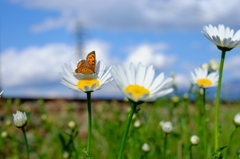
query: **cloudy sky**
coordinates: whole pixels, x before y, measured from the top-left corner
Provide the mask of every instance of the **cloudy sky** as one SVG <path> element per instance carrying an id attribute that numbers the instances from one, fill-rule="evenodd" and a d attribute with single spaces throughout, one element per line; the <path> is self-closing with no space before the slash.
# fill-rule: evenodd
<path id="1" fill-rule="evenodd" d="M 1 69 L 1 86 L 6 97 L 29 97 L 60 98 L 74 98 L 78 97 L 85 98 L 85 94 L 77 93 L 60 84 L 59 72 L 62 72 L 62 65 L 71 61 L 77 61 L 79 57 L 84 58 L 90 51 L 95 50 L 96 54 L 98 60 L 103 60 L 108 67 L 114 64 L 121 64 L 124 60 L 128 63 L 132 62 L 136 64 L 140 61 L 145 65 L 149 65 L 153 64 L 157 73 L 164 72 L 167 78 L 172 71 L 177 75 L 175 80 L 180 88 L 189 88 L 189 83 L 190 71 L 204 63 L 208 62 L 212 59 L 220 60 L 221 52 L 201 33 L 203 26 L 211 24 L 214 25 L 223 24 L 229 27 L 235 31 L 240 29 L 240 12 L 239 8 L 240 4 L 240 0 L 229 0 L 227 3 L 223 0 L 140 0 L 136 1 L 120 0 L 113 1 L 109 0 L 100 1 L 95 0 L 3 0 L 0 3 L 0 35 Z M 240 70 L 240 48 L 236 48 L 226 54 L 226 61 L 223 76 L 223 81 L 227 82 L 240 79 L 239 68 Z M 121 93 L 109 84 L 101 90 L 93 93 L 93 98 L 119 98 Z M 80 52 L 77 46 L 80 40 L 82 44 Z M 82 28 L 80 34 L 77 28 Z"/>

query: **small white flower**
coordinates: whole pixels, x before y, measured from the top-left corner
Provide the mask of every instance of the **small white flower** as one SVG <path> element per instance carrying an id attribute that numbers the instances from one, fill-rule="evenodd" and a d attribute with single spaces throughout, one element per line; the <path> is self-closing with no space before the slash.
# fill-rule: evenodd
<path id="1" fill-rule="evenodd" d="M 111 68 L 109 68 L 104 74 L 105 68 L 105 64 L 102 61 L 96 62 L 97 63 L 94 74 L 89 74 L 75 73 L 75 71 L 77 68 L 77 64 L 74 64 L 72 61 L 69 66 L 66 64 L 62 67 L 65 73 L 66 74 L 60 73 L 61 79 L 61 83 L 71 89 L 74 90 L 82 92 L 90 92 L 95 91 L 101 89 L 104 85 L 113 80 L 113 79 L 110 72 Z"/>
<path id="2" fill-rule="evenodd" d="M 209 69 L 209 64 L 207 63 L 205 63 L 200 66 L 202 69 Z"/>
<path id="3" fill-rule="evenodd" d="M 209 61 L 210 69 L 213 71 L 218 71 L 220 68 L 220 64 L 217 60 L 213 59 Z"/>
<path id="4" fill-rule="evenodd" d="M 163 132 L 167 133 L 171 133 L 173 131 L 173 127 L 171 122 L 170 121 L 166 121 L 168 122 L 165 122 L 162 124 L 162 128 Z"/>
<path id="5" fill-rule="evenodd" d="M 208 75 L 208 70 L 206 69 L 197 68 L 196 70 L 195 68 L 195 73 L 194 75 L 191 71 L 192 80 L 190 81 L 194 84 L 198 84 L 197 85 L 204 88 L 213 87 L 218 85 L 218 72 L 213 72 L 209 74 Z"/>
<path id="6" fill-rule="evenodd" d="M 3 138 L 6 138 L 8 135 L 9 134 L 5 131 L 4 130 L 1 134 L 2 139 Z"/>
<path id="7" fill-rule="evenodd" d="M 76 126 L 76 123 L 74 121 L 70 121 L 68 124 L 69 129 L 73 130 Z"/>
<path id="8" fill-rule="evenodd" d="M 240 111 L 239 114 L 238 112 L 234 118 L 234 122 L 236 126 L 240 126 Z"/>
<path id="9" fill-rule="evenodd" d="M 234 29 L 230 30 L 230 28 L 228 27 L 225 28 L 225 26 L 219 24 L 218 27 L 214 27 L 210 24 L 209 26 L 204 26 L 203 29 L 202 33 L 221 50 L 223 49 L 227 51 L 231 50 L 233 48 L 240 46 L 240 30 L 239 30 L 234 34 Z"/>
<path id="10" fill-rule="evenodd" d="M 193 135 L 192 137 L 191 135 L 190 141 L 192 145 L 198 145 L 200 143 L 200 139 L 197 135 Z"/>
<path id="11" fill-rule="evenodd" d="M 134 123 L 134 127 L 138 128 L 139 126 L 140 128 L 141 124 L 140 120 L 136 120 Z"/>
<path id="12" fill-rule="evenodd" d="M 27 117 L 25 112 L 23 113 L 19 111 L 17 111 L 16 114 L 13 114 L 13 120 L 16 127 L 20 128 L 24 127 L 27 123 Z"/>
<path id="13" fill-rule="evenodd" d="M 158 98 L 170 93 L 174 90 L 171 88 L 164 90 L 162 89 L 173 80 L 171 79 L 173 78 L 168 78 L 164 81 L 163 82 L 164 76 L 163 72 L 154 80 L 153 80 L 155 72 L 152 65 L 148 67 L 148 68 L 140 63 L 139 63 L 137 68 L 136 71 L 132 62 L 129 66 L 125 63 L 123 63 L 123 66 L 118 65 L 117 67 L 113 66 L 111 73 L 116 82 L 116 87 L 124 94 L 130 99 L 135 102 L 154 101 Z"/>
<path id="14" fill-rule="evenodd" d="M 144 143 L 142 147 L 142 150 L 145 152 L 149 152 L 150 150 L 150 146 L 146 143 Z"/>

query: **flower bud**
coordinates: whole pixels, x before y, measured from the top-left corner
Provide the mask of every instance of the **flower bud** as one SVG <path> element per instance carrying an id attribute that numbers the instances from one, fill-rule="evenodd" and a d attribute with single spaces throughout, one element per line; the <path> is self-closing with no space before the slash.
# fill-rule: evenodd
<path id="1" fill-rule="evenodd" d="M 16 114 L 13 114 L 13 118 L 14 124 L 16 127 L 21 128 L 25 126 L 26 126 L 27 122 L 27 117 L 25 112 L 23 113 L 19 111 L 17 111 Z"/>
<path id="2" fill-rule="evenodd" d="M 240 113 L 237 113 L 235 117 L 234 118 L 234 122 L 236 126 L 240 126 Z"/>
<path id="3" fill-rule="evenodd" d="M 209 65 L 210 63 L 210 67 L 212 71 L 218 71 L 220 68 L 220 64 L 217 60 L 213 59 L 211 61 L 210 59 Z"/>
<path id="4" fill-rule="evenodd" d="M 150 146 L 146 143 L 144 143 L 142 147 L 142 150 L 145 152 L 149 152 L 150 150 Z"/>
<path id="5" fill-rule="evenodd" d="M 5 131 L 4 130 L 1 134 L 1 136 L 3 139 L 7 137 L 8 135 L 9 134 Z"/>
<path id="6" fill-rule="evenodd" d="M 171 133 L 173 131 L 173 127 L 171 122 L 169 121 L 165 122 L 164 122 L 162 126 L 162 129 L 164 133 Z"/>
<path id="7" fill-rule="evenodd" d="M 170 78 L 171 76 L 174 80 L 175 77 L 175 73 L 173 72 L 172 72 L 170 74 Z"/>
<path id="8" fill-rule="evenodd" d="M 63 152 L 63 157 L 64 159 L 68 159 L 70 156 L 70 154 L 66 151 Z"/>
<path id="9" fill-rule="evenodd" d="M 162 125 L 163 127 L 164 121 L 160 121 L 159 124 L 162 128 Z"/>
<path id="10" fill-rule="evenodd" d="M 139 126 L 140 128 L 141 124 L 140 120 L 136 120 L 134 123 L 134 127 L 138 128 Z"/>
<path id="11" fill-rule="evenodd" d="M 175 95 L 175 96 L 172 97 L 172 102 L 174 103 L 178 103 L 179 101 L 179 97 Z"/>
<path id="12" fill-rule="evenodd" d="M 68 124 L 68 128 L 72 130 L 75 129 L 76 125 L 77 124 L 73 121 L 70 121 Z"/>
<path id="13" fill-rule="evenodd" d="M 133 114 L 132 119 L 136 119 L 136 114 Z M 129 113 L 129 115 L 130 115 L 130 114 Z"/>
<path id="14" fill-rule="evenodd" d="M 189 98 L 189 94 L 188 93 L 184 93 L 183 96 L 184 100 L 188 100 Z"/>
<path id="15" fill-rule="evenodd" d="M 204 68 L 209 69 L 209 67 L 210 67 L 208 63 L 205 63 L 200 66 L 202 69 L 206 69 Z"/>
<path id="16" fill-rule="evenodd" d="M 41 120 L 44 121 L 48 120 L 47 119 L 47 115 L 46 114 L 42 114 L 41 116 Z"/>
<path id="17" fill-rule="evenodd" d="M 191 135 L 190 141 L 192 145 L 198 145 L 200 142 L 200 138 L 198 136 L 194 135 L 192 137 Z"/>
<path id="18" fill-rule="evenodd" d="M 200 95 L 203 95 L 204 91 L 204 88 L 199 88 L 199 91 Z"/>
<path id="19" fill-rule="evenodd" d="M 5 126 L 8 127 L 11 125 L 11 120 L 7 119 L 5 123 Z"/>

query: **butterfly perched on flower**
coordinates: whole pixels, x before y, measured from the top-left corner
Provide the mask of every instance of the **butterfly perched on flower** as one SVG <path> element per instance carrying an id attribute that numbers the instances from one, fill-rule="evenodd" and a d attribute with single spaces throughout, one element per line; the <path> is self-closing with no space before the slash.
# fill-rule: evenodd
<path id="1" fill-rule="evenodd" d="M 87 56 L 86 60 L 82 60 L 78 63 L 77 68 L 75 71 L 75 73 L 90 74 L 94 74 L 95 72 L 95 68 L 96 58 L 95 51 L 91 51 L 93 52 L 90 52 Z"/>

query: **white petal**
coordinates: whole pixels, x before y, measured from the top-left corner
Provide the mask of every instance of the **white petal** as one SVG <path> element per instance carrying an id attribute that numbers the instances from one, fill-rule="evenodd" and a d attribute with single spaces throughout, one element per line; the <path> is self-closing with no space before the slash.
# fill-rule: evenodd
<path id="1" fill-rule="evenodd" d="M 151 91 L 155 89 L 156 87 L 160 85 L 164 78 L 164 73 L 160 73 L 162 74 L 159 74 L 155 80 L 153 82 L 149 89 Z"/>
<path id="2" fill-rule="evenodd" d="M 84 87 L 84 91 L 89 91 L 89 88 L 86 84 Z"/>
<path id="3" fill-rule="evenodd" d="M 137 73 L 136 78 L 136 84 L 142 86 L 144 79 L 145 79 L 146 67 L 142 65 L 141 61 L 138 65 Z"/>

